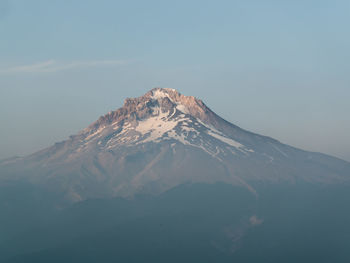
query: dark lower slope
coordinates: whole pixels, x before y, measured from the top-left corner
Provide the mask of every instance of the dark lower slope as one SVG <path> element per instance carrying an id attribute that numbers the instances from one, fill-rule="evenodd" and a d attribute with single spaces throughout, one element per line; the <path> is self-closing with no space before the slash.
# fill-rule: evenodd
<path id="1" fill-rule="evenodd" d="M 47 223 L 50 218 L 57 213 L 57 209 L 61 206 L 65 204 L 60 196 L 42 187 L 24 182 L 13 181 L 15 182 L 6 183 L 0 186 L 0 244 L 13 237 L 21 234 L 38 225 Z"/>
<path id="2" fill-rule="evenodd" d="M 260 187 L 260 195 L 258 199 L 247 190 L 224 184 L 192 184 L 177 187 L 158 196 L 139 196 L 132 200 L 118 199 L 110 199 L 88 200 L 58 211 L 54 215 L 40 211 L 40 219 L 45 213 L 45 219 L 0 245 L 0 261 L 8 263 L 73 262 L 227 262 L 338 262 L 350 262 L 350 210 L 348 204 L 350 197 L 349 187 L 319 187 L 307 185 Z"/>

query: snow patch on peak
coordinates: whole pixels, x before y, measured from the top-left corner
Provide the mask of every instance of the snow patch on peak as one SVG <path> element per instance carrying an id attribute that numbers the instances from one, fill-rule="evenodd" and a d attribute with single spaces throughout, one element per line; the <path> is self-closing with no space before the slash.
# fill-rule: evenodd
<path id="1" fill-rule="evenodd" d="M 163 89 L 156 89 L 152 91 L 152 95 L 151 98 L 153 99 L 157 99 L 155 100 L 159 99 L 164 98 L 166 97 L 170 99 L 169 96 L 169 94 Z"/>
<path id="2" fill-rule="evenodd" d="M 181 104 L 177 104 L 176 109 L 182 112 L 182 113 L 189 114 L 189 111 L 186 106 Z"/>
<path id="3" fill-rule="evenodd" d="M 154 99 L 168 98 L 173 102 L 174 102 L 171 98 L 171 94 L 174 95 L 174 93 L 178 95 L 180 95 L 179 92 L 174 89 L 166 88 L 155 88 L 151 90 L 151 98 Z"/>
<path id="4" fill-rule="evenodd" d="M 179 121 L 175 120 L 171 120 L 168 118 L 169 114 L 169 112 L 161 113 L 160 111 L 159 115 L 155 116 L 139 122 L 135 129 L 137 132 L 141 133 L 141 136 L 150 135 L 142 142 L 154 141 L 160 138 L 167 132 L 175 128 Z"/>
<path id="5" fill-rule="evenodd" d="M 207 134 L 233 147 L 245 152 L 253 152 L 255 151 L 251 149 L 247 149 L 246 146 L 245 146 L 234 140 L 228 137 L 216 129 L 212 126 L 204 123 L 198 119 L 198 122 L 207 128 Z"/>
<path id="6" fill-rule="evenodd" d="M 92 133 L 87 135 L 85 138 L 86 142 L 87 141 L 97 136 L 97 135 L 101 135 L 101 132 L 106 128 L 103 126 L 101 127 L 99 127 L 96 131 Z"/>
<path id="7" fill-rule="evenodd" d="M 236 148 L 243 148 L 245 147 L 241 144 L 233 140 L 222 135 L 218 133 L 213 131 L 214 130 L 208 130 L 208 134 L 217 139 L 227 144 Z"/>
<path id="8" fill-rule="evenodd" d="M 173 103 L 176 105 L 176 109 L 182 112 L 182 113 L 189 114 L 189 111 L 187 107 L 179 101 L 175 101 L 169 94 L 169 92 L 174 92 L 178 93 L 175 89 L 163 88 L 155 88 L 152 92 L 151 99 L 156 100 L 160 99 L 167 98 Z"/>

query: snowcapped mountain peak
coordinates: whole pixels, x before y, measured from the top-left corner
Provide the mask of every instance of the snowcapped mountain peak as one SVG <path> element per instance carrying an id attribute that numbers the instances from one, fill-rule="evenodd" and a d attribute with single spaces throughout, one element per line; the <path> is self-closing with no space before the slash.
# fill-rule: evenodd
<path id="1" fill-rule="evenodd" d="M 151 95 L 152 93 L 151 97 L 154 99 L 158 99 L 168 97 L 166 98 L 170 98 L 170 94 L 174 93 L 175 94 L 180 95 L 180 93 L 174 89 L 166 88 L 155 88 L 150 91 Z"/>
<path id="2" fill-rule="evenodd" d="M 295 182 L 299 181 L 320 182 L 347 181 L 350 167 L 342 170 L 337 168 L 341 166 L 348 167 L 349 163 L 344 163 L 334 158 L 308 152 L 291 147 L 271 138 L 246 131 L 223 119 L 212 111 L 200 100 L 192 96 L 186 96 L 173 89 L 155 88 L 140 97 L 126 99 L 122 107 L 101 117 L 87 128 L 69 139 L 26 157 L 3 165 L 3 167 L 13 165 L 14 169 L 32 170 L 35 175 L 32 179 L 62 188 L 70 200 L 83 200 L 90 197 L 109 196 L 129 196 L 141 191 L 160 192 L 189 181 L 198 182 L 223 182 L 242 186 L 255 193 L 254 184 L 261 182 Z M 16 175 L 10 177 L 16 179 Z"/>
<path id="3" fill-rule="evenodd" d="M 185 96 L 173 89 L 154 88 L 141 97 L 135 98 L 127 98 L 124 103 L 123 107 L 102 117 L 88 128 L 83 131 L 81 139 L 85 142 L 74 152 L 79 152 L 89 150 L 89 146 L 97 143 L 98 147 L 108 150 L 116 149 L 122 146 L 134 146 L 140 144 L 151 142 L 159 143 L 160 141 L 172 143 L 176 142 L 198 148 L 220 160 L 219 153 L 230 152 L 238 152 L 246 154 L 254 151 L 243 145 L 221 131 L 217 124 L 222 120 L 216 115 L 201 101 L 192 96 Z M 221 147 L 217 146 L 218 142 Z"/>
<path id="4" fill-rule="evenodd" d="M 169 105 L 177 107 L 180 110 L 185 113 L 196 115 L 196 112 L 202 110 L 202 111 L 206 109 L 206 107 L 202 101 L 192 96 L 187 96 L 183 95 L 175 89 L 165 88 L 154 88 L 148 92 L 144 95 L 138 98 L 134 99 L 127 99 L 127 103 L 131 101 L 135 101 L 149 103 L 157 103 L 161 106 L 169 106 Z"/>
<path id="5" fill-rule="evenodd" d="M 102 127 L 110 125 L 113 123 L 121 122 L 127 120 L 132 121 L 130 120 L 140 121 L 152 117 L 158 113 L 171 112 L 177 110 L 190 115 L 201 120 L 201 121 L 206 122 L 210 119 L 210 116 L 206 116 L 206 114 L 211 112 L 202 101 L 192 96 L 185 96 L 173 89 L 165 88 L 154 88 L 142 96 L 135 98 L 128 98 L 124 100 L 124 106 L 101 117 L 87 128 L 84 132 L 92 132 Z"/>

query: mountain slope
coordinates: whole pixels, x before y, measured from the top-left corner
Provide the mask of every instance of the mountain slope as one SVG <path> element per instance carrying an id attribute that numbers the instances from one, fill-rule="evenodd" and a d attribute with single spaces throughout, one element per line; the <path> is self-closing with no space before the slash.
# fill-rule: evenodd
<path id="1" fill-rule="evenodd" d="M 349 183 L 350 164 L 339 159 L 322 154 L 304 151 L 281 143 L 271 138 L 246 131 L 224 120 L 208 108 L 202 101 L 190 96 L 185 96 L 172 89 L 155 88 L 139 98 L 126 99 L 122 108 L 108 113 L 70 139 L 26 157 L 3 161 L 0 165 L 1 181 L 24 180 L 44 187 L 58 193 L 64 193 L 66 199 L 73 201 L 81 201 L 89 198 L 119 196 L 131 196 L 137 193 L 160 193 L 187 182 L 202 182 L 207 183 L 222 182 L 244 187 L 258 197 L 257 187 L 264 184 L 283 183 L 299 184 L 303 183 L 322 184 Z"/>
<path id="2" fill-rule="evenodd" d="M 350 212 L 348 208 L 349 188 L 339 187 L 327 187 L 327 191 L 316 186 L 299 187 L 284 185 L 258 190 L 263 193 L 257 199 L 243 188 L 219 183 L 215 184 L 188 184 L 179 186 L 155 196 L 137 196 L 130 200 L 119 198 L 82 201 L 55 213 L 35 227 L 12 239 L 0 243 L 0 262 L 8 263 L 49 262 L 206 262 L 261 262 L 265 263 L 286 262 L 348 263 L 350 259 L 350 230 L 349 226 Z"/>

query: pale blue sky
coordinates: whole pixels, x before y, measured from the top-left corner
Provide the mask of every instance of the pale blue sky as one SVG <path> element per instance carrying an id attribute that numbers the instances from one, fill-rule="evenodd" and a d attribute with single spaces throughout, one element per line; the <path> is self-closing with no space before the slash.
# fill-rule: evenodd
<path id="1" fill-rule="evenodd" d="M 84 128 L 101 115 L 121 106 L 125 97 L 139 96 L 155 86 L 174 88 L 184 94 L 197 96 L 222 117 L 246 129 L 273 137 L 285 143 L 308 150 L 328 153 L 350 161 L 350 1 L 297 0 L 293 1 L 268 0 L 214 1 L 145 1 L 30 0 L 0 0 L 0 158 L 30 153 L 64 139 Z"/>

